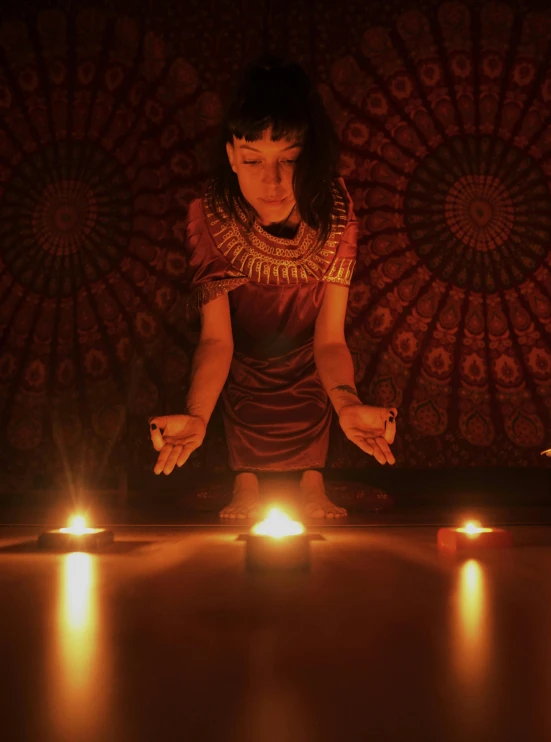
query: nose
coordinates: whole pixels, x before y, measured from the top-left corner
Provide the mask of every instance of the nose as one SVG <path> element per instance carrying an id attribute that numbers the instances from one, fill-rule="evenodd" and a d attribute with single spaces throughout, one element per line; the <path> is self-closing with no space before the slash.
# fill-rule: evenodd
<path id="1" fill-rule="evenodd" d="M 274 165 L 267 164 L 264 169 L 263 178 L 264 182 L 268 184 L 281 184 L 281 175 L 279 163 L 272 164 Z"/>

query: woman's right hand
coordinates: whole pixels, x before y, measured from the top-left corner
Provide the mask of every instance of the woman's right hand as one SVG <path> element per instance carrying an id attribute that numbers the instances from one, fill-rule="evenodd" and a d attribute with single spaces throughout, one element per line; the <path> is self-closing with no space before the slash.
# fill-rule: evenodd
<path id="1" fill-rule="evenodd" d="M 154 470 L 155 474 L 170 474 L 176 466 L 181 467 L 187 460 L 192 452 L 202 444 L 206 431 L 206 425 L 202 418 L 194 415 L 169 415 L 151 418 L 149 422 L 151 439 L 155 450 L 160 452 Z"/>

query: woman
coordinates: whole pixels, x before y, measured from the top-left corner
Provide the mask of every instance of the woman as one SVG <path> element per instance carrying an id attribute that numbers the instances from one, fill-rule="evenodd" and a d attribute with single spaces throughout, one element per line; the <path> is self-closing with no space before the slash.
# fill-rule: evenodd
<path id="1" fill-rule="evenodd" d="M 258 471 L 301 472 L 300 485 L 304 515 L 312 517 L 343 517 L 347 511 L 328 501 L 321 471 L 325 465 L 332 407 L 346 436 L 380 463 L 395 463 L 388 444 L 394 439 L 396 409 L 363 406 L 355 389 L 352 360 L 343 335 L 348 291 L 355 262 L 357 227 L 350 198 L 338 173 L 338 141 L 317 92 L 300 66 L 271 58 L 250 65 L 236 91 L 223 125 L 218 164 L 205 196 L 190 203 L 186 235 L 193 304 L 200 310 L 202 323 L 199 343 L 193 358 L 186 413 L 153 418 L 150 437 L 159 455 L 154 472 L 169 474 L 202 443 L 208 422 L 220 394 L 232 470 L 236 472 L 231 503 L 220 512 L 222 517 L 239 518 L 255 516 L 259 505 Z"/>

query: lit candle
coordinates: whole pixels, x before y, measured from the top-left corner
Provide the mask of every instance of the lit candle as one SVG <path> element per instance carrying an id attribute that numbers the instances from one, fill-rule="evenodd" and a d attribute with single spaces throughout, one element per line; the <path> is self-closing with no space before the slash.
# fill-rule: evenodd
<path id="1" fill-rule="evenodd" d="M 253 569 L 306 569 L 309 564 L 309 539 L 302 524 L 294 520 L 277 508 L 272 508 L 265 519 L 253 526 L 247 538 L 246 555 L 247 567 Z"/>
<path id="2" fill-rule="evenodd" d="M 69 521 L 68 527 L 62 528 L 59 529 L 60 533 L 64 533 L 71 534 L 77 536 L 81 536 L 85 534 L 96 533 L 102 529 L 94 529 L 86 527 L 86 521 L 84 517 L 76 515 L 72 517 Z"/>
<path id="3" fill-rule="evenodd" d="M 280 538 L 297 535 L 304 533 L 304 526 L 298 522 L 293 520 L 283 512 L 277 508 L 271 508 L 266 519 L 254 525 L 251 530 L 251 534 L 266 536 L 270 536 L 273 538 Z"/>
<path id="4" fill-rule="evenodd" d="M 87 527 L 86 521 L 84 517 L 80 515 L 75 515 L 70 518 L 67 527 L 60 528 L 42 533 L 38 539 L 38 544 L 39 548 L 56 549 L 67 551 L 85 551 L 95 549 L 113 542 L 114 536 L 112 531 L 104 529 Z"/>
<path id="5" fill-rule="evenodd" d="M 481 527 L 479 523 L 470 521 L 466 523 L 463 527 L 453 528 L 439 528 L 437 536 L 437 545 L 441 550 L 466 553 L 484 549 L 507 548 L 513 546 L 512 536 L 510 532 L 504 529 Z"/>

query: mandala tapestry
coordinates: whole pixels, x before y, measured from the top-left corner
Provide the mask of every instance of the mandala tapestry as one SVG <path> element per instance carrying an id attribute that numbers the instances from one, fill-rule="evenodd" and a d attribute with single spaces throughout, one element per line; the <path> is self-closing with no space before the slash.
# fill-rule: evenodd
<path id="1" fill-rule="evenodd" d="M 520 4 L 492 3 L 332 3 L 301 1 L 290 3 L 163 3 L 138 17 L 129 5 L 110 3 L 68 11 L 59 6 L 36 12 L 24 4 L 5 12 L 0 30 L 0 472 L 8 484 L 55 480 L 66 467 L 84 466 L 88 477 L 119 468 L 150 470 L 152 460 L 146 425 L 148 416 L 183 409 L 196 330 L 187 323 L 183 228 L 188 202 L 203 191 L 226 91 L 241 65 L 264 50 L 285 52 L 304 64 L 318 85 L 342 142 L 341 172 L 353 198 L 360 226 L 358 265 L 351 290 L 347 329 L 360 395 L 368 403 L 398 406 L 400 427 L 395 446 L 398 467 L 541 465 L 539 451 L 551 444 L 551 13 Z M 226 471 L 222 426 L 216 414 L 204 445 L 190 458 L 189 469 L 205 474 Z M 329 467 L 360 468 L 374 464 L 334 429 Z"/>

